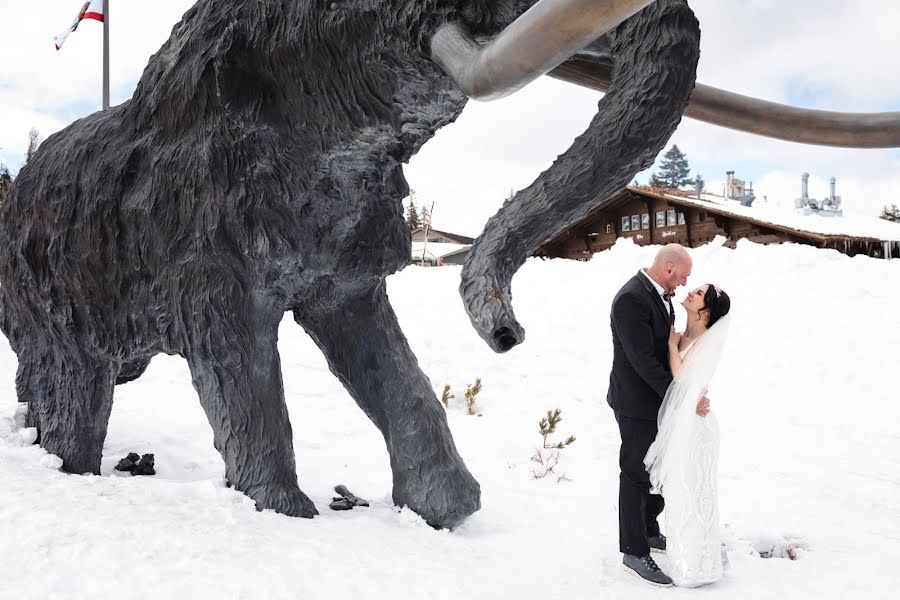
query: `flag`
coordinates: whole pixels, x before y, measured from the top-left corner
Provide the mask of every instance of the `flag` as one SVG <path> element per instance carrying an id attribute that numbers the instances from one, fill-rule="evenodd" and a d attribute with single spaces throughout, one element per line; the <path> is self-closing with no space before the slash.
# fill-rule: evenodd
<path id="1" fill-rule="evenodd" d="M 66 31 L 54 37 L 56 49 L 60 50 L 62 46 L 70 34 L 75 31 L 82 20 L 91 19 L 103 22 L 105 12 L 104 10 L 105 0 L 88 0 L 82 7 L 76 18 Z"/>

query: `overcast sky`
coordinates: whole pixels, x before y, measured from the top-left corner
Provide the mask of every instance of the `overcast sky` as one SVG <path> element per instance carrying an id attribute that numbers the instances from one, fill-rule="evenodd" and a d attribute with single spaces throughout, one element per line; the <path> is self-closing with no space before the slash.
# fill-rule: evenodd
<path id="1" fill-rule="evenodd" d="M 900 111 L 900 80 L 895 62 L 900 54 L 900 1 L 883 0 L 695 0 L 690 3 L 701 23 L 702 37 L 698 81 L 737 92 L 805 107 L 843 111 Z M 438 228 L 475 236 L 510 191 L 525 187 L 586 128 L 602 95 L 544 77 L 508 99 L 486 104 L 471 102 L 457 122 L 441 130 L 404 169 L 420 203 L 435 204 L 434 225 Z M 83 0 L 0 1 L 4 23 L 0 46 L 0 160 L 15 171 L 21 166 L 31 126 L 45 136 L 100 108 L 102 24 L 84 21 L 59 53 L 54 50 L 53 36 L 67 28 Z M 829 177 L 835 176 L 845 210 L 878 215 L 883 204 L 900 203 L 900 150 L 851 150 L 806 146 L 739 133 L 686 119 L 671 139 L 686 153 L 694 173 L 701 172 L 710 191 L 721 191 L 725 170 L 734 169 L 738 178 L 752 181 L 759 200 L 787 208 L 799 193 L 801 172 L 809 171 L 812 197 L 827 196 Z M 111 0 L 112 104 L 129 99 L 150 56 L 158 49 L 193 0 Z M 644 183 L 649 172 L 637 176 Z"/>

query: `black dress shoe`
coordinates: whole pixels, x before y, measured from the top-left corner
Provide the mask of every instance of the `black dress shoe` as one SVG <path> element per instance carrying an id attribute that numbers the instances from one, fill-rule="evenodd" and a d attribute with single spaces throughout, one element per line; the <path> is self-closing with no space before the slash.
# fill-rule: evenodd
<path id="1" fill-rule="evenodd" d="M 666 537 L 660 533 L 659 535 L 653 536 L 648 537 L 648 544 L 649 544 L 651 553 L 657 553 L 666 554 Z"/>
<path id="2" fill-rule="evenodd" d="M 134 452 L 128 454 L 125 458 L 121 459 L 116 466 L 115 469 L 119 471 L 127 472 L 133 471 L 135 467 L 140 460 L 140 456 Z"/>
<path id="3" fill-rule="evenodd" d="M 330 508 L 337 511 L 350 510 L 355 507 L 368 507 L 369 505 L 367 501 L 356 496 L 350 492 L 346 486 L 342 485 L 339 485 L 334 488 L 337 493 L 340 494 L 340 497 L 333 497 L 333 501 L 329 505 Z"/>
<path id="4" fill-rule="evenodd" d="M 131 471 L 132 476 L 151 476 L 156 474 L 154 467 L 155 460 L 154 459 L 154 454 L 150 453 L 143 455 L 135 466 Z"/>
<path id="5" fill-rule="evenodd" d="M 673 584 L 672 579 L 665 574 L 656 564 L 652 557 L 648 555 L 640 557 L 626 554 L 623 558 L 623 565 L 626 570 L 640 577 L 652 585 L 663 587 L 667 587 Z"/>

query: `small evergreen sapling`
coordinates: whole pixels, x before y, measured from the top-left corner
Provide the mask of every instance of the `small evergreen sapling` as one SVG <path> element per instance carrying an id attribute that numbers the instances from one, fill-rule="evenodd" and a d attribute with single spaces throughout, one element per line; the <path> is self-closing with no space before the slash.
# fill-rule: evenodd
<path id="1" fill-rule="evenodd" d="M 477 396 L 483 389 L 481 378 L 477 377 L 474 384 L 467 384 L 464 396 L 466 406 L 467 414 L 474 416 L 483 416 L 476 409 Z M 452 391 L 450 384 L 445 384 L 442 391 L 440 398 L 441 403 L 447 408 L 449 408 L 449 402 L 456 397 Z"/>
<path id="2" fill-rule="evenodd" d="M 561 455 L 561 451 L 576 441 L 575 437 L 570 434 L 564 441 L 554 442 L 548 438 L 556 432 L 557 425 L 561 422 L 561 409 L 548 410 L 546 416 L 539 422 L 539 430 L 542 440 L 542 447 L 536 450 L 531 460 L 541 466 L 532 472 L 533 479 L 541 479 L 552 473 L 557 476 L 557 482 L 570 479 L 564 475 L 557 475 L 554 470 L 558 465 Z"/>
<path id="3" fill-rule="evenodd" d="M 453 393 L 452 395 L 451 389 L 449 384 L 445 384 L 440 400 L 445 407 L 449 407 L 449 401 L 455 397 Z"/>
<path id="4" fill-rule="evenodd" d="M 547 410 L 547 416 L 541 419 L 539 426 L 543 442 L 543 449 L 562 449 L 574 443 L 576 438 L 570 435 L 564 442 L 553 443 L 548 441 L 549 436 L 555 433 L 557 425 L 561 422 L 561 409 L 555 409 L 551 411 Z"/>
<path id="5" fill-rule="evenodd" d="M 475 404 L 477 395 L 482 389 L 481 377 L 477 377 L 473 385 L 468 385 L 465 394 L 465 400 L 468 414 L 473 415 L 477 414 L 475 410 Z"/>

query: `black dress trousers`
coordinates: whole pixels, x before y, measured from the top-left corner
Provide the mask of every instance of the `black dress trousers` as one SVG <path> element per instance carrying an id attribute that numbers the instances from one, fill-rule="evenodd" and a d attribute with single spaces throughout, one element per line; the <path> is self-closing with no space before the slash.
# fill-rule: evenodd
<path id="1" fill-rule="evenodd" d="M 650 493 L 650 480 L 643 461 L 649 447 L 657 436 L 657 422 L 653 420 L 638 419 L 625 416 L 618 412 L 615 413 L 621 436 L 619 505 L 620 549 L 622 553 L 638 556 L 648 555 L 650 551 L 647 537 L 659 535 L 660 531 L 657 518 L 664 508 L 664 501 L 662 496 Z"/>

